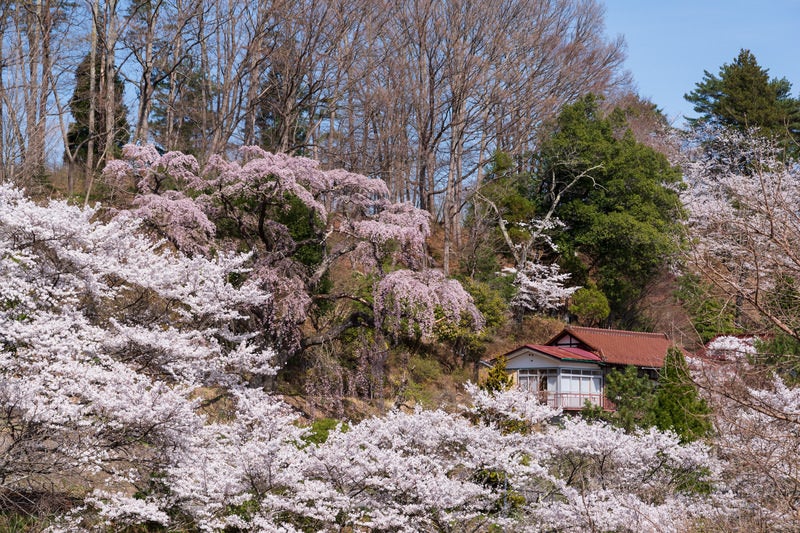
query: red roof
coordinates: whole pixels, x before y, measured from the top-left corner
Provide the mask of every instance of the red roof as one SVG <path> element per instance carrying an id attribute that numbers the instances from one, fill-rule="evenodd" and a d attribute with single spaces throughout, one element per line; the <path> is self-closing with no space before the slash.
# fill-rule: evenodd
<path id="1" fill-rule="evenodd" d="M 579 342 L 577 348 L 581 348 L 599 355 L 602 361 L 612 364 L 659 368 L 663 366 L 665 357 L 668 350 L 673 344 L 665 333 L 651 333 L 569 326 L 546 343 L 550 346 L 555 345 L 566 336 L 570 336 Z"/>
<path id="2" fill-rule="evenodd" d="M 522 347 L 513 350 L 507 354 L 507 356 L 517 351 L 521 348 L 527 348 L 561 360 L 570 360 L 594 362 L 602 362 L 601 358 L 595 354 L 580 348 L 551 346 L 547 345 L 539 345 L 527 344 Z"/>

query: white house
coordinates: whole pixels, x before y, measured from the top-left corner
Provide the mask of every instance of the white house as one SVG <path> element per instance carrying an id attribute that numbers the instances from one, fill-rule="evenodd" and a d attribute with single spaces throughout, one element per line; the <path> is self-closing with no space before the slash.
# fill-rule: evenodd
<path id="1" fill-rule="evenodd" d="M 506 367 L 520 388 L 539 395 L 542 402 L 567 410 L 575 410 L 583 408 L 586 402 L 613 410 L 613 405 L 604 397 L 604 378 L 609 371 L 633 365 L 652 378 L 656 378 L 658 370 L 663 366 L 667 351 L 673 344 L 665 334 L 579 327 L 568 327 L 543 345 L 525 344 L 505 354 L 507 362 Z"/>

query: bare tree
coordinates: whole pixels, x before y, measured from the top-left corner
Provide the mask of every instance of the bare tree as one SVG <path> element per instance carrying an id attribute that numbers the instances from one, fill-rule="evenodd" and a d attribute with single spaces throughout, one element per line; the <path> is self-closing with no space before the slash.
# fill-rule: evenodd
<path id="1" fill-rule="evenodd" d="M 97 85 L 97 72 L 96 67 L 97 63 L 98 37 L 97 23 L 99 15 L 99 0 L 93 0 L 91 11 L 91 39 L 89 77 L 89 91 L 88 96 L 89 102 L 88 125 L 88 138 L 86 162 L 86 174 L 87 192 L 85 202 L 88 203 L 90 186 L 92 182 L 94 165 L 96 115 Z"/>
<path id="2" fill-rule="evenodd" d="M 140 120 L 145 119 L 151 122 L 147 127 L 147 131 L 152 133 L 153 139 L 165 149 L 197 152 L 201 146 L 193 138 L 191 131 L 200 131 L 200 117 L 203 111 L 198 108 L 203 95 L 200 82 L 201 78 L 198 70 L 200 45 L 205 38 L 200 28 L 205 26 L 203 19 L 206 7 L 201 0 L 175 0 L 175 14 L 179 22 L 174 30 L 167 36 L 159 34 L 166 48 L 158 57 L 164 61 L 162 65 L 166 77 L 158 77 L 152 83 L 151 106 L 154 117 L 140 104 Z M 139 131 L 137 139 L 144 139 L 143 131 Z M 153 68 L 157 71 L 159 66 L 154 63 Z M 195 136 L 203 137 L 202 132 Z"/>
<path id="3" fill-rule="evenodd" d="M 357 64 L 370 67 L 370 74 L 354 92 L 347 93 L 340 119 L 335 122 L 337 140 L 346 139 L 339 160 L 360 171 L 384 177 L 397 198 L 405 198 L 431 212 L 444 227 L 443 263 L 446 271 L 452 267 L 451 255 L 461 247 L 461 218 L 471 190 L 483 179 L 483 167 L 497 149 L 518 155 L 535 150 L 545 123 L 554 117 L 561 106 L 588 92 L 606 93 L 627 81 L 620 69 L 623 56 L 622 40 L 607 41 L 603 33 L 603 9 L 594 1 L 577 2 L 532 0 L 501 3 L 415 0 L 395 4 L 384 10 L 391 15 L 374 26 L 367 59 Z M 329 149 L 326 155 L 333 159 L 338 151 Z"/>
<path id="4" fill-rule="evenodd" d="M 119 74 L 120 69 L 117 63 L 117 50 L 128 21 L 121 13 L 119 0 L 91 0 L 91 37 L 90 50 L 76 69 L 76 89 L 70 104 L 76 119 L 70 141 L 74 147 L 85 142 L 87 146 L 85 163 L 86 181 L 85 203 L 89 202 L 96 173 L 104 162 L 113 159 L 130 136 L 127 119 L 127 108 L 123 101 L 124 84 Z M 82 106 L 88 106 L 88 117 L 85 124 L 78 117 L 83 114 Z M 83 78 L 88 75 L 88 85 Z"/>
<path id="5" fill-rule="evenodd" d="M 50 74 L 56 59 L 54 48 L 58 46 L 57 29 L 64 19 L 65 2 L 57 0 L 32 0 L 28 1 L 5 2 L 0 11 L 2 18 L 0 25 L 0 68 L 3 80 L 0 84 L 0 106 L 2 110 L 2 159 L 4 177 L 30 182 L 45 173 L 45 147 L 48 130 L 47 116 L 54 88 Z"/>
<path id="6" fill-rule="evenodd" d="M 132 141 L 145 142 L 149 141 L 149 129 L 156 88 L 171 78 L 197 44 L 197 40 L 184 39 L 188 25 L 199 12 L 194 6 L 198 0 L 190 0 L 186 3 L 179 0 L 136 0 L 128 6 L 127 21 L 127 29 L 122 37 L 123 51 L 135 61 L 136 76 L 129 79 L 137 88 L 137 106 Z"/>

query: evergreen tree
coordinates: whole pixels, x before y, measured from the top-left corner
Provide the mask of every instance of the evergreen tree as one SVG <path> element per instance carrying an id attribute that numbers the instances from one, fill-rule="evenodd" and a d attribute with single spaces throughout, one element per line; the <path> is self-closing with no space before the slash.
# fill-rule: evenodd
<path id="1" fill-rule="evenodd" d="M 568 308 L 570 313 L 576 316 L 581 325 L 588 326 L 597 326 L 605 320 L 610 314 L 610 309 L 608 301 L 604 294 L 599 290 L 592 281 L 586 287 L 582 287 L 573 294 L 571 298 L 571 303 Z"/>
<path id="2" fill-rule="evenodd" d="M 213 131 L 203 129 L 203 115 L 205 107 L 203 92 L 203 75 L 197 68 L 178 68 L 174 77 L 168 77 L 155 87 L 152 118 L 150 125 L 153 137 L 158 145 L 168 151 L 180 151 L 202 158 Z M 216 87 L 211 83 L 211 92 L 216 91 Z M 163 73 L 158 73 L 158 77 L 163 77 Z"/>
<path id="3" fill-rule="evenodd" d="M 685 274 L 678 279 L 678 287 L 674 294 L 688 314 L 692 322 L 692 326 L 704 344 L 720 334 L 737 334 L 742 332 L 736 324 L 736 307 L 735 302 L 730 302 L 727 294 L 722 293 L 714 288 L 709 282 L 694 274 Z"/>
<path id="4" fill-rule="evenodd" d="M 709 435 L 712 429 L 710 418 L 711 411 L 704 399 L 699 396 L 697 389 L 690 377 L 687 364 L 681 350 L 674 347 L 669 350 L 665 359 L 664 365 L 659 374 L 659 382 L 652 411 L 652 417 L 655 424 L 661 430 L 672 430 L 685 442 L 693 441 Z"/>
<path id="5" fill-rule="evenodd" d="M 127 120 L 127 108 L 123 102 L 124 85 L 119 75 L 115 72 L 114 81 L 114 93 L 115 97 L 114 114 L 114 145 L 106 150 L 106 107 L 103 103 L 104 94 L 98 82 L 94 100 L 95 111 L 94 126 L 94 147 L 95 159 L 92 165 L 100 169 L 105 161 L 104 157 L 109 153 L 116 157 L 120 156 L 122 147 L 128 142 L 130 135 L 129 126 Z M 67 142 L 72 153 L 76 154 L 75 161 L 85 165 L 87 159 L 88 143 L 90 139 L 90 128 L 89 119 L 91 102 L 90 85 L 90 69 L 91 55 L 87 54 L 78 66 L 76 72 L 76 87 L 69 104 L 73 116 L 74 122 L 70 124 L 67 136 Z M 101 63 L 99 56 L 96 60 L 95 71 L 98 80 L 100 79 Z"/>
<path id="6" fill-rule="evenodd" d="M 685 99 L 694 105 L 694 110 L 701 116 L 687 120 L 695 127 L 707 124 L 743 130 L 755 127 L 766 133 L 787 140 L 800 140 L 800 99 L 791 97 L 791 83 L 785 78 L 769 78 L 768 70 L 763 68 L 758 64 L 754 55 L 749 50 L 743 49 L 731 64 L 723 64 L 717 76 L 705 70 L 703 79 L 692 92 L 685 95 Z"/>
<path id="7" fill-rule="evenodd" d="M 507 301 L 514 295 L 513 278 L 496 275 L 505 265 L 514 264 L 515 260 L 513 251 L 509 247 L 502 234 L 498 221 L 499 217 L 506 221 L 506 229 L 511 240 L 520 246 L 530 240 L 532 229 L 528 223 L 537 215 L 537 206 L 529 189 L 532 182 L 530 171 L 519 172 L 514 157 L 505 152 L 495 151 L 489 164 L 486 178 L 473 202 L 469 205 L 465 222 L 465 231 L 470 235 L 468 247 L 464 252 L 463 264 L 467 272 L 475 279 L 489 283 L 502 292 Z"/>
<path id="8" fill-rule="evenodd" d="M 545 212 L 550 206 L 552 189 L 585 172 L 586 176 L 564 194 L 554 213 L 569 228 L 556 238 L 563 267 L 570 271 L 575 284 L 586 286 L 593 280 L 609 302 L 612 320 L 631 322 L 641 293 L 665 264 L 666 259 L 675 251 L 683 212 L 675 189 L 681 180 L 681 171 L 671 166 L 663 154 L 637 141 L 630 130 L 624 128 L 624 116 L 618 112 L 610 118 L 603 117 L 596 98 L 590 95 L 563 109 L 552 134 L 543 147 L 529 193 L 539 204 L 539 210 Z"/>
<path id="9" fill-rule="evenodd" d="M 504 391 L 510 389 L 513 384 L 513 379 L 506 370 L 507 360 L 505 356 L 501 354 L 495 361 L 495 363 L 489 371 L 485 380 L 480 385 L 481 389 L 491 393 Z"/>
<path id="10" fill-rule="evenodd" d="M 294 88 L 289 80 L 285 80 L 283 75 L 279 71 L 272 69 L 266 75 L 266 80 L 263 84 L 258 104 L 259 111 L 255 121 L 259 129 L 260 146 L 269 151 L 284 151 L 298 155 L 306 155 L 306 146 L 309 126 L 311 119 L 311 110 L 308 104 L 309 96 L 309 90 L 306 84 Z"/>
<path id="11" fill-rule="evenodd" d="M 786 383 L 791 386 L 800 386 L 800 342 L 796 338 L 778 330 L 772 335 L 756 342 L 756 348 L 760 358 L 757 362 L 762 364 Z"/>
<path id="12" fill-rule="evenodd" d="M 605 390 L 606 397 L 614 404 L 614 411 L 605 411 L 600 407 L 587 404 L 581 413 L 584 418 L 604 420 L 629 432 L 641 428 L 656 427 L 663 431 L 674 431 L 683 442 L 689 442 L 708 436 L 712 429 L 710 418 L 711 411 L 705 401 L 699 395 L 696 387 L 690 377 L 687 365 L 681 349 L 673 348 L 668 351 L 657 382 L 642 374 L 633 366 L 609 372 L 606 377 Z"/>
<path id="13" fill-rule="evenodd" d="M 654 426 L 653 410 L 655 399 L 655 391 L 656 383 L 647 376 L 639 373 L 638 369 L 634 366 L 628 366 L 623 370 L 614 370 L 605 375 L 605 395 L 614 405 L 614 411 L 605 411 L 599 406 L 587 404 L 584 408 L 582 414 L 584 418 L 604 420 L 629 432 L 642 428 Z"/>

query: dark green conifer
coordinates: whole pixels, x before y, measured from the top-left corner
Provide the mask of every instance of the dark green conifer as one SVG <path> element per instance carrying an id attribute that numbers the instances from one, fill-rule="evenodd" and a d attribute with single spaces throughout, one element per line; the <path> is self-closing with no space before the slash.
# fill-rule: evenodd
<path id="1" fill-rule="evenodd" d="M 637 141 L 619 113 L 613 119 L 603 116 L 597 98 L 590 95 L 562 109 L 552 135 L 544 144 L 539 157 L 540 167 L 530 188 L 532 197 L 541 204 L 537 212 L 547 212 L 553 203 L 552 186 L 571 182 L 574 176 L 587 174 L 562 195 L 554 213 L 569 229 L 554 236 L 559 248 L 561 266 L 572 274 L 571 282 L 586 287 L 594 280 L 597 289 L 607 298 L 610 309 L 609 319 L 627 325 L 635 320 L 635 308 L 644 289 L 662 269 L 666 259 L 675 251 L 681 229 L 679 222 L 683 215 L 676 189 L 681 180 L 681 172 L 671 165 L 664 155 Z"/>
<path id="2" fill-rule="evenodd" d="M 95 112 L 93 133 L 90 129 L 91 84 L 90 75 L 91 57 L 88 53 L 77 67 L 75 90 L 69 102 L 74 121 L 69 127 L 67 139 L 70 150 L 76 155 L 75 161 L 85 165 L 87 158 L 88 144 L 92 132 L 94 141 L 94 156 L 93 167 L 102 168 L 106 157 L 110 154 L 116 157 L 120 157 L 122 148 L 130 139 L 129 125 L 127 121 L 127 108 L 123 102 L 124 85 L 117 72 L 114 77 L 114 115 L 113 119 L 114 139 L 113 145 L 106 150 L 106 107 L 102 100 L 102 93 L 99 82 L 100 78 L 101 62 L 98 56 L 95 67 L 97 89 L 94 98 Z"/>
<path id="3" fill-rule="evenodd" d="M 699 396 L 697 389 L 690 377 L 687 364 L 681 350 L 673 347 L 668 352 L 659 375 L 659 383 L 656 393 L 653 409 L 653 419 L 656 426 L 663 430 L 672 430 L 685 442 L 693 441 L 709 435 L 712 429 L 710 418 L 711 411 L 704 399 Z"/>
<path id="4" fill-rule="evenodd" d="M 628 366 L 621 370 L 613 370 L 605 376 L 605 396 L 613 405 L 614 411 L 606 411 L 599 407 L 587 404 L 582 413 L 585 418 L 603 420 L 623 429 L 627 432 L 632 432 L 640 428 L 652 427 L 653 423 L 653 408 L 655 396 L 654 390 L 656 383 L 638 370 L 635 366 Z"/>
<path id="5" fill-rule="evenodd" d="M 705 70 L 703 79 L 692 92 L 685 95 L 685 99 L 694 105 L 694 110 L 701 116 L 687 119 L 691 126 L 707 124 L 745 131 L 750 128 L 757 128 L 766 133 L 787 140 L 800 140 L 800 99 L 791 97 L 791 83 L 785 78 L 770 78 L 768 71 L 758 64 L 754 55 L 748 50 L 742 49 L 732 63 L 723 65 L 717 76 Z"/>

